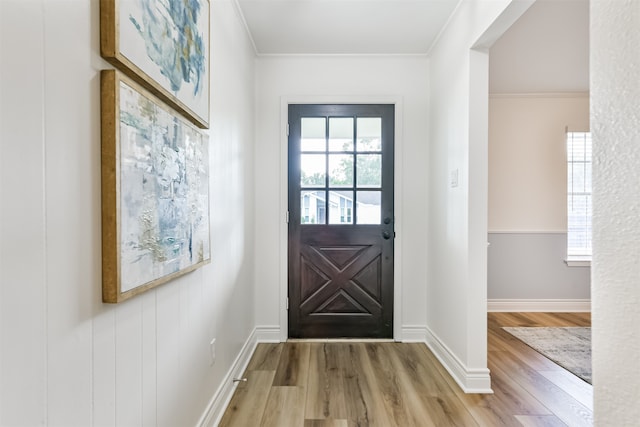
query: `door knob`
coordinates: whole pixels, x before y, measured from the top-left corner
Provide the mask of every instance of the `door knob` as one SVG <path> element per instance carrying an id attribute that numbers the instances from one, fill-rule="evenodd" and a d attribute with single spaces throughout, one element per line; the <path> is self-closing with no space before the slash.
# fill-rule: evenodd
<path id="1" fill-rule="evenodd" d="M 385 225 L 386 223 L 387 225 L 391 223 L 391 218 L 389 217 L 385 217 L 383 221 Z"/>
<path id="2" fill-rule="evenodd" d="M 390 239 L 391 235 L 388 231 L 384 231 L 382 234 L 382 237 L 386 240 Z"/>

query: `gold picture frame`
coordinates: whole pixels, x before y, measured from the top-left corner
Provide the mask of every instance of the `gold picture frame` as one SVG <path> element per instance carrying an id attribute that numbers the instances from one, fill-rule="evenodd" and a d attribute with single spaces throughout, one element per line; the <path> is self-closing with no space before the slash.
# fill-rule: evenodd
<path id="1" fill-rule="evenodd" d="M 210 262 L 209 171 L 208 135 L 171 109 L 151 93 L 131 79 L 116 70 L 102 70 L 101 75 L 102 202 L 103 302 L 118 303 L 196 269 Z"/>
<path id="2" fill-rule="evenodd" d="M 100 0 L 101 54 L 110 63 L 136 81 L 201 128 L 209 128 L 210 100 L 210 6 L 209 0 L 191 0 L 187 2 L 173 2 L 169 8 L 166 3 L 155 0 Z"/>

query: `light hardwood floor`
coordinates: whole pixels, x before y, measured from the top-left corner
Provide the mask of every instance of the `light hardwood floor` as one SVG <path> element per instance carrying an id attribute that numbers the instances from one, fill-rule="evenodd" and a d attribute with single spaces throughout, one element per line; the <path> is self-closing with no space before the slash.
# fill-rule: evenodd
<path id="1" fill-rule="evenodd" d="M 292 342 L 277 344 L 259 344 L 246 370 L 247 383 L 240 383 L 221 421 L 220 426 L 275 426 L 279 427 L 376 426 L 465 426 L 567 426 L 571 427 L 592 426 L 592 386 L 571 374 L 502 330 L 501 326 L 590 326 L 590 313 L 489 313 L 488 318 L 488 364 L 491 371 L 493 395 L 465 394 L 443 368 L 424 344 L 356 342 Z"/>

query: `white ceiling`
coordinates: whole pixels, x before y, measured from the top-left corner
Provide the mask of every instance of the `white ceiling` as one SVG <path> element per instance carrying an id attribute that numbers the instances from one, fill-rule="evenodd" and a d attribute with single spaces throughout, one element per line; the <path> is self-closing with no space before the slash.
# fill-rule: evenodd
<path id="1" fill-rule="evenodd" d="M 237 0 L 258 55 L 300 54 L 304 55 L 343 54 L 426 54 L 447 22 L 460 0 Z M 589 52 L 588 41 L 589 27 L 588 0 L 537 0 L 525 13 L 490 49 L 490 92 L 495 93 L 574 92 L 589 91 Z"/>
<path id="2" fill-rule="evenodd" d="M 460 0 L 237 0 L 259 55 L 280 54 L 425 54 Z"/>

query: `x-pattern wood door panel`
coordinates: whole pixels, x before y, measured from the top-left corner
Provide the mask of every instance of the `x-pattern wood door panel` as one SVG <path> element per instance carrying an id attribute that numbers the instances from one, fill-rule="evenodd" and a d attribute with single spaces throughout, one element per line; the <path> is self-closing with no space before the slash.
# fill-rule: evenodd
<path id="1" fill-rule="evenodd" d="M 346 314 L 367 316 L 380 315 L 381 307 L 381 293 L 379 276 L 380 268 L 381 251 L 379 247 L 358 245 L 354 247 L 340 246 L 318 247 L 308 245 L 302 247 L 301 254 L 302 273 L 300 286 L 302 299 L 300 308 L 303 315 L 314 315 L 337 316 Z M 337 254 L 343 257 L 346 253 L 349 261 L 343 265 L 339 260 L 331 259 L 331 255 Z M 320 281 L 314 279 L 320 277 Z"/>

